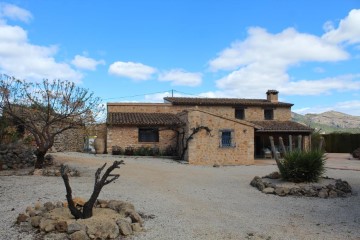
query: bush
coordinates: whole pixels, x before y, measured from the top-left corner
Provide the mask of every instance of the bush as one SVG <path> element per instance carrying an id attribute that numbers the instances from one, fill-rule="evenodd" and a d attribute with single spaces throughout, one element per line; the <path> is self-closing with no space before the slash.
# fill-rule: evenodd
<path id="1" fill-rule="evenodd" d="M 352 155 L 355 159 L 356 158 L 360 159 L 360 147 L 358 148 L 357 149 L 353 151 Z"/>
<path id="2" fill-rule="evenodd" d="M 122 148 L 119 146 L 112 146 L 112 155 L 121 155 L 122 153 Z"/>
<path id="3" fill-rule="evenodd" d="M 125 155 L 131 156 L 134 155 L 135 149 L 132 147 L 126 147 L 124 152 L 124 156 Z"/>
<path id="4" fill-rule="evenodd" d="M 308 151 L 303 151 L 295 150 L 284 155 L 284 159 L 280 160 L 279 170 L 283 179 L 294 182 L 314 182 L 318 180 L 321 175 L 325 172 L 325 167 L 324 167 L 326 159 L 324 153 L 324 152 L 316 150 Z"/>

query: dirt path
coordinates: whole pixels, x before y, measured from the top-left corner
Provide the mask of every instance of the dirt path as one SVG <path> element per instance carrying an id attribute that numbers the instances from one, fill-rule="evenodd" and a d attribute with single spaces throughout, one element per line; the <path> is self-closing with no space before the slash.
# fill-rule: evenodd
<path id="1" fill-rule="evenodd" d="M 256 175 L 262 176 L 277 169 L 275 165 L 242 166 L 224 167 L 218 168 L 180 164 L 167 159 L 141 158 L 125 158 L 126 163 L 118 172 L 122 175 L 117 183 L 107 186 L 102 197 L 112 199 L 117 196 L 123 199 L 133 202 L 138 209 L 147 214 L 154 214 L 157 218 L 147 221 L 146 226 L 149 232 L 137 238 L 142 239 L 271 239 L 313 239 L 359 239 L 360 233 L 358 226 L 360 219 L 359 195 L 344 199 L 324 199 L 288 197 L 284 198 L 260 193 L 249 186 L 250 180 Z M 109 156 L 77 155 L 56 154 L 56 158 L 82 169 L 87 177 L 92 178 L 96 168 L 105 162 L 110 162 L 115 159 Z M 356 171 L 347 171 L 328 169 L 327 173 L 330 177 L 341 178 L 350 182 L 355 192 L 359 192 L 360 182 Z M 346 162 L 338 156 L 332 157 L 329 161 L 329 166 L 351 169 L 359 162 Z"/>

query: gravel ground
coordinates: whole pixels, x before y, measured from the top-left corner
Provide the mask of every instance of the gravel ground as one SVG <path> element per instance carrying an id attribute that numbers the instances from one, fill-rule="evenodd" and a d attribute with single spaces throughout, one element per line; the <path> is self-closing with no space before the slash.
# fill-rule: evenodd
<path id="1" fill-rule="evenodd" d="M 105 186 L 99 198 L 106 199 L 118 199 L 132 202 L 138 211 L 148 215 L 155 215 L 154 219 L 147 219 L 145 223 L 146 232 L 137 235 L 133 239 L 182 239 L 322 239 L 360 239 L 360 198 L 358 194 L 360 190 L 360 171 L 328 169 L 326 175 L 348 181 L 351 185 L 355 194 L 348 198 L 328 199 L 285 197 L 263 194 L 248 184 L 255 175 L 262 176 L 276 170 L 274 165 L 235 166 L 218 168 L 180 164 L 168 159 L 142 158 L 125 158 L 125 165 L 115 171 L 121 174 L 120 178 L 114 183 Z M 35 239 L 31 234 L 18 232 L 17 228 L 13 227 L 17 215 L 38 200 L 42 202 L 51 201 L 65 201 L 65 188 L 61 177 L 19 176 L 0 176 L 0 238 L 4 240 L 11 239 Z M 99 156 L 76 153 L 56 153 L 56 159 L 65 162 L 81 171 L 82 176 L 70 179 L 74 195 L 86 198 L 90 196 L 93 186 L 95 170 L 105 162 L 110 162 L 117 158 L 105 155 Z"/>

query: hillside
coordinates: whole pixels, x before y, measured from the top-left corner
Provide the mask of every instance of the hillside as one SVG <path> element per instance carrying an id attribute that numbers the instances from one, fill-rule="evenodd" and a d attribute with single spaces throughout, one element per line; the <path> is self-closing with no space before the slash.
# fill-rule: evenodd
<path id="1" fill-rule="evenodd" d="M 360 116 L 354 116 L 334 111 L 330 111 L 319 114 L 307 114 L 303 115 L 295 113 L 292 113 L 292 119 L 297 122 L 305 124 L 322 132 L 328 133 L 333 132 L 343 132 L 360 133 Z"/>

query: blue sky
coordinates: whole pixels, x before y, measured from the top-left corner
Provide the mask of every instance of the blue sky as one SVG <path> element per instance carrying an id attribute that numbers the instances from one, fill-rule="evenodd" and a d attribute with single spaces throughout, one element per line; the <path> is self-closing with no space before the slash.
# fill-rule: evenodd
<path id="1" fill-rule="evenodd" d="M 91 1 L 79 0 L 75 1 L 15 0 L 0 3 L 0 72 L 30 81 L 59 78 L 76 82 L 80 86 L 88 89 L 107 102 L 160 102 L 174 90 L 174 96 L 230 97 L 247 98 L 265 98 L 265 92 L 269 89 L 278 89 L 281 101 L 294 103 L 293 111 L 300 113 L 316 113 L 333 110 L 360 116 L 360 1 L 356 0 L 305 0 L 299 1 L 277 0 L 270 1 L 206 0 L 163 0 Z"/>

